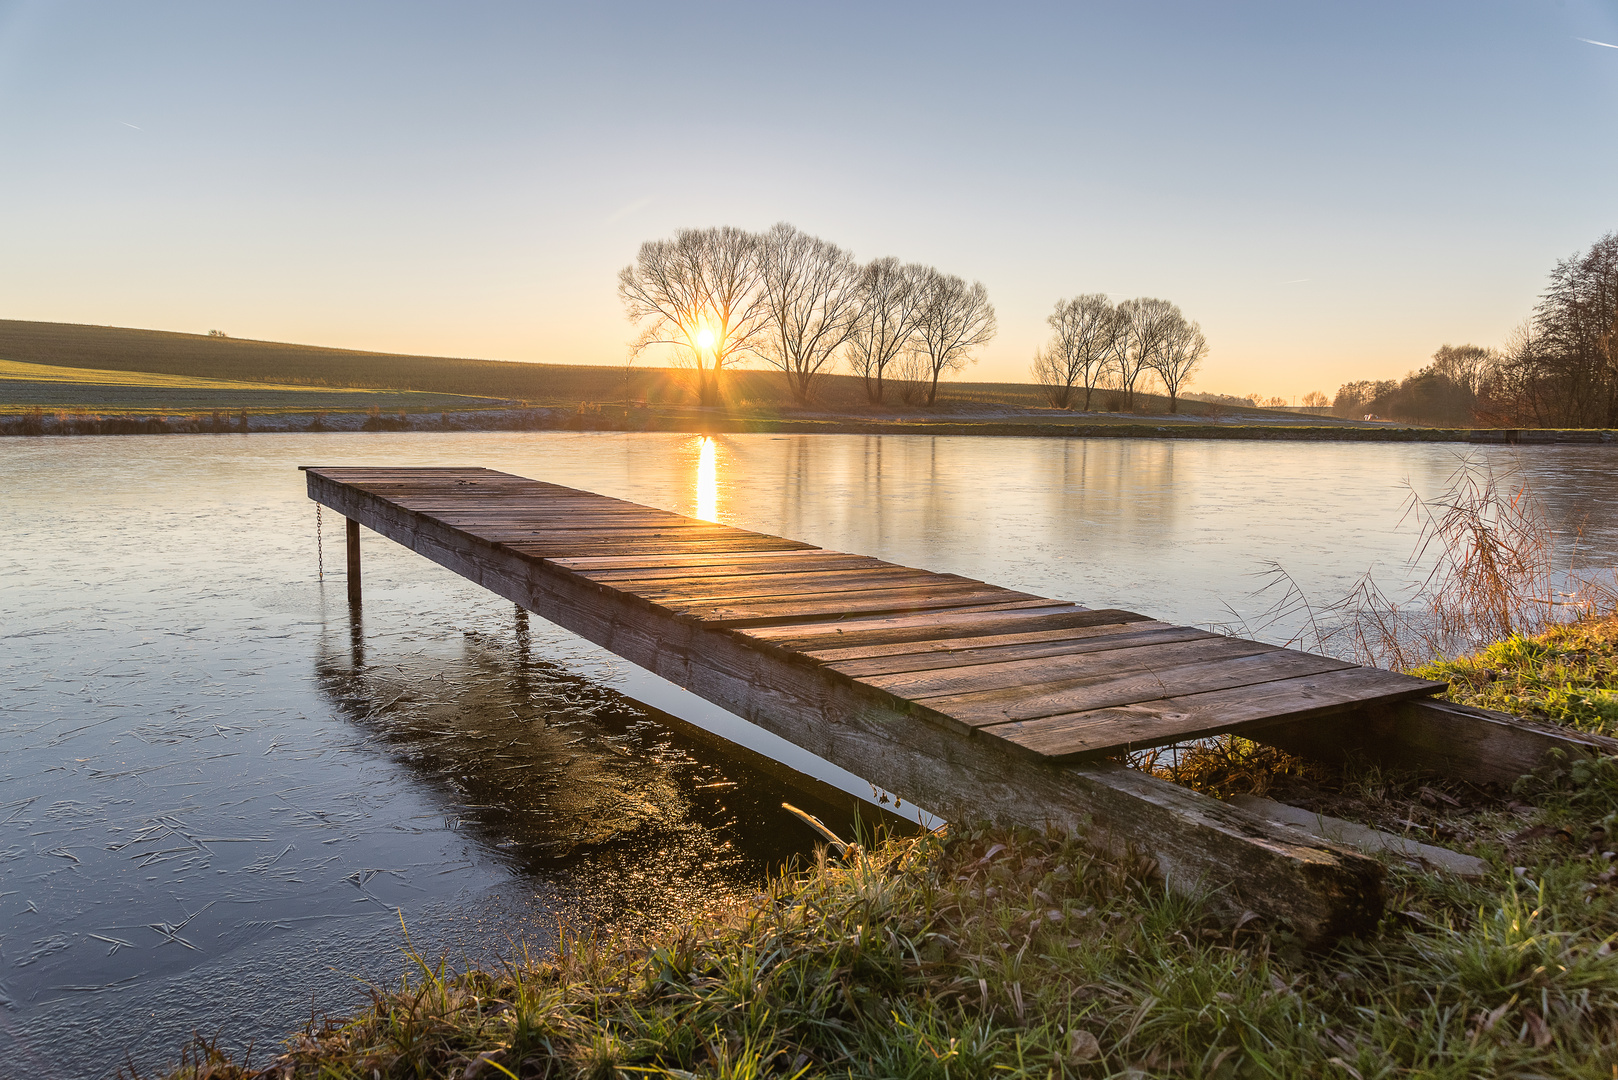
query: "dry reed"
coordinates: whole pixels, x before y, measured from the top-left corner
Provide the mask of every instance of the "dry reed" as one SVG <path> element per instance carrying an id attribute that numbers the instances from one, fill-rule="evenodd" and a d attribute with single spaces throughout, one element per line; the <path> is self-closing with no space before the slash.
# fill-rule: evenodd
<path id="1" fill-rule="evenodd" d="M 1276 627 L 1293 627 L 1285 644 L 1348 658 L 1364 664 L 1401 671 L 1479 651 L 1492 644 L 1618 610 L 1618 595 L 1611 574 L 1582 570 L 1577 562 L 1577 544 L 1564 556 L 1545 506 L 1521 475 L 1496 472 L 1487 462 L 1463 457 L 1437 498 L 1425 499 L 1406 481 L 1409 492 L 1401 524 L 1414 523 L 1418 535 L 1406 570 L 1420 576 L 1401 589 L 1389 591 L 1368 571 L 1346 595 L 1333 602 L 1317 606 L 1279 563 L 1264 570 L 1265 583 L 1254 595 L 1276 597 L 1255 620 L 1236 619 L 1231 628 L 1257 637 Z"/>

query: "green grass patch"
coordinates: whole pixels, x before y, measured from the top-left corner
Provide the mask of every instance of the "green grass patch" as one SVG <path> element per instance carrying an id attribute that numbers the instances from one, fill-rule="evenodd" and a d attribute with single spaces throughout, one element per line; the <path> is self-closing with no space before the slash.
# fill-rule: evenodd
<path id="1" fill-rule="evenodd" d="M 1553 627 L 1538 636 L 1515 635 L 1469 657 L 1429 664 L 1413 671 L 1416 676 L 1450 682 L 1449 698 L 1460 703 L 1542 719 L 1581 731 L 1611 736 L 1618 735 L 1618 616 Z"/>
<path id="2" fill-rule="evenodd" d="M 0 360 L 0 415 L 18 415 L 35 411 L 88 411 L 113 414 L 250 410 L 259 414 L 316 411 L 354 411 L 376 409 L 421 411 L 486 408 L 504 403 L 498 400 L 460 395 L 399 390 L 352 389 L 245 381 L 151 372 L 85 368 Z"/>

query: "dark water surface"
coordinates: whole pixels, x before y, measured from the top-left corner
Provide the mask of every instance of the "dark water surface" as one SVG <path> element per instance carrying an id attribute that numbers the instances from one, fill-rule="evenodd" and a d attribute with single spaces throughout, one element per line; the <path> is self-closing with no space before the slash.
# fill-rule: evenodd
<path id="1" fill-rule="evenodd" d="M 862 783 L 533 617 L 396 545 L 366 534 L 364 612 L 353 618 L 344 597 L 340 519 L 326 519 L 325 582 L 317 580 L 317 531 L 297 464 L 476 464 L 1051 596 L 1203 625 L 1258 611 L 1256 573 L 1275 560 L 1314 598 L 1334 599 L 1373 567 L 1386 582 L 1404 577 L 1415 534 L 1400 525 L 1407 478 L 1421 492 L 1439 491 L 1459 460 L 1444 446 L 830 436 L 443 433 L 0 439 L 0 1075 L 105 1076 L 128 1056 L 146 1072 L 163 1066 L 193 1029 L 266 1045 L 318 1010 L 343 1010 L 363 999 L 354 976 L 391 980 L 401 971 L 402 922 L 424 953 L 485 959 L 553 941 L 557 916 L 583 922 L 664 923 L 695 902 L 749 890 L 775 865 L 811 850 L 813 837 L 778 805 L 786 797 L 848 825 L 848 802 L 819 802 L 758 759 L 729 752 L 677 717 L 727 735 L 852 792 Z M 1618 486 L 1603 447 L 1474 451 L 1499 468 L 1520 468 L 1591 566 L 1618 564 Z"/>

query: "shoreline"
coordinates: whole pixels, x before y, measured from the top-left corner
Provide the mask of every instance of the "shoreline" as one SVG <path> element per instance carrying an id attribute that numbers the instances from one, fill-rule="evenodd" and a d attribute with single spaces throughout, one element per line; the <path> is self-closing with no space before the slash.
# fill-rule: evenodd
<path id="1" fill-rule="evenodd" d="M 387 415 L 347 412 L 110 415 L 93 413 L 19 414 L 0 417 L 0 437 L 43 437 L 192 434 L 265 434 L 322 432 L 562 431 L 657 432 L 700 434 L 828 434 L 974 436 L 1045 438 L 1227 439 L 1250 441 L 1406 442 L 1490 444 L 1607 444 L 1618 442 L 1618 429 L 1537 429 L 1437 428 L 1361 422 L 1299 423 L 1289 416 L 1255 423 L 1252 417 L 1224 419 L 1166 415 L 1088 414 L 1083 418 L 1057 419 L 1028 410 L 971 410 L 951 416 L 869 419 L 843 414 L 810 413 L 798 416 L 772 416 L 693 409 L 656 411 L 652 409 L 538 407 Z"/>
<path id="2" fill-rule="evenodd" d="M 749 900 L 694 912 L 685 924 L 645 935 L 566 925 L 556 951 L 517 955 L 498 967 L 455 969 L 407 948 L 400 981 L 372 987 L 373 1003 L 348 1016 L 315 1017 L 259 1067 L 237 1062 L 201 1036 L 182 1048 L 169 1080 L 260 1080 L 337 1075 L 535 1080 L 556 1075 L 693 1077 L 842 1075 L 863 1080 L 922 1075 L 1042 1077 L 1145 1075 L 1604 1075 L 1618 1066 L 1611 1035 L 1618 1027 L 1618 862 L 1607 833 L 1618 813 L 1618 758 L 1543 766 L 1507 790 L 1430 775 L 1327 770 L 1234 738 L 1178 763 L 1179 781 L 1224 798 L 1268 792 L 1295 804 L 1433 840 L 1478 859 L 1474 870 L 1443 869 L 1383 850 L 1392 904 L 1376 932 L 1326 949 L 1304 949 L 1286 928 L 1246 915 L 1231 925 L 1202 898 L 1167 894 L 1152 859 L 1106 849 L 1093 838 L 958 824 L 936 833 L 881 839 L 783 871 Z M 1441 667 L 1453 700 L 1494 705 L 1504 695 L 1550 724 L 1611 732 L 1616 721 L 1595 701 L 1618 681 L 1618 618 L 1608 615 L 1501 642 Z"/>

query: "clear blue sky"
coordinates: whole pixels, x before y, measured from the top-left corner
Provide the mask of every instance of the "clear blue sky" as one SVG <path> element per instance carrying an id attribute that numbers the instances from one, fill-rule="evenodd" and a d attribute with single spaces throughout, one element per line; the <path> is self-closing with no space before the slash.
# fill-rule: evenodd
<path id="1" fill-rule="evenodd" d="M 1618 1 L 1466 3 L 645 5 L 0 3 L 0 317 L 95 322 L 393 350 L 564 362 L 620 362 L 630 333 L 615 295 L 615 274 L 642 242 L 688 225 L 794 223 L 869 257 L 893 253 L 987 283 L 1002 330 L 970 378 L 1023 378 L 1053 301 L 1080 292 L 1167 296 L 1204 325 L 1213 349 L 1200 389 L 1291 395 L 1413 369 L 1443 342 L 1496 343 L 1528 313 L 1552 264 L 1618 226 L 1618 51 L 1579 39 L 1618 43 Z"/>

